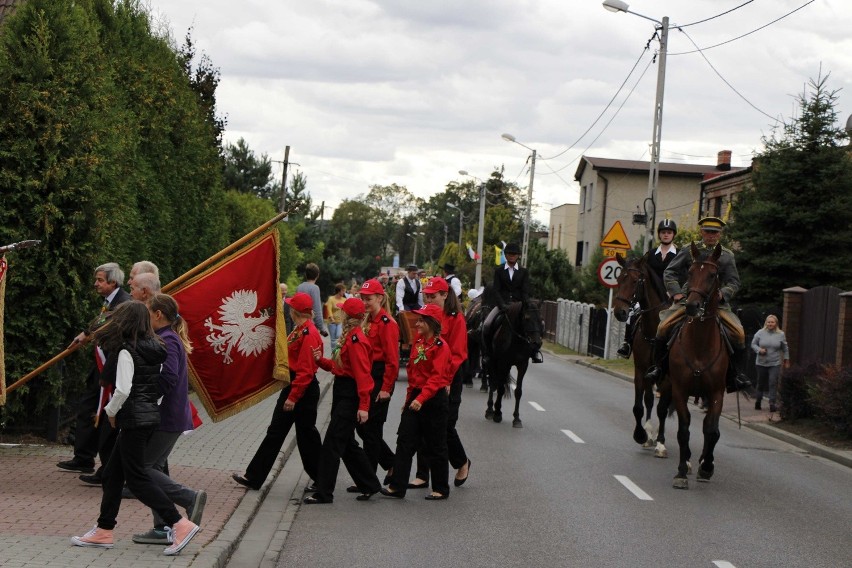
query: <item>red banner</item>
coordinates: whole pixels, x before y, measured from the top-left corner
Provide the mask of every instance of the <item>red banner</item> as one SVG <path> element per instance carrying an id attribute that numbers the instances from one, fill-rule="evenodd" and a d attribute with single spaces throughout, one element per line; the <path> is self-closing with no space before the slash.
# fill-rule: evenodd
<path id="1" fill-rule="evenodd" d="M 285 326 L 279 284 L 279 253 L 278 232 L 273 230 L 169 292 L 179 303 L 180 316 L 188 323 L 193 350 L 189 357 L 190 381 L 214 422 L 231 416 L 263 400 L 289 383 Z"/>

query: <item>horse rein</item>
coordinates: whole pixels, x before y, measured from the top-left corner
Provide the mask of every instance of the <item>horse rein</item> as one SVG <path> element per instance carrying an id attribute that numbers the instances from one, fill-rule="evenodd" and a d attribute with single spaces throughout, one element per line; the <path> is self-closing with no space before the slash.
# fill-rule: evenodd
<path id="1" fill-rule="evenodd" d="M 634 271 L 640 274 L 633 295 L 630 299 L 626 299 L 620 296 L 616 295 L 615 300 L 623 302 L 631 308 L 636 304 L 640 304 L 640 308 L 639 312 L 635 312 L 637 317 L 645 314 L 667 305 L 668 301 L 665 300 L 654 306 L 650 306 L 650 301 L 648 297 L 645 285 L 645 278 L 640 269 L 633 267 L 627 267 L 624 271 L 629 272 Z M 643 309 L 641 307 L 643 298 L 650 307 Z M 640 293 L 643 297 L 640 298 Z"/>
<path id="2" fill-rule="evenodd" d="M 707 292 L 700 290 L 689 290 L 687 297 L 693 293 L 698 295 L 703 299 L 698 315 L 700 321 L 703 321 L 705 316 L 707 305 L 711 300 L 714 293 L 720 289 L 720 281 L 718 273 L 718 265 L 710 261 L 700 261 L 701 268 L 699 269 L 703 270 L 704 265 L 711 265 L 715 270 L 713 277 L 713 284 Z M 690 317 L 687 319 L 691 320 L 694 318 Z"/>

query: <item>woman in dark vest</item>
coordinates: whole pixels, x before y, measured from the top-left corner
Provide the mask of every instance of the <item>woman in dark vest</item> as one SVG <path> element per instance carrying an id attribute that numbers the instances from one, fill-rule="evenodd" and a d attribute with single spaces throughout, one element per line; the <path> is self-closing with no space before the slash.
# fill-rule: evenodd
<path id="1" fill-rule="evenodd" d="M 113 533 L 122 498 L 122 491 L 125 481 L 131 491 L 142 503 L 156 512 L 164 520 L 171 545 L 164 549 L 165 555 L 174 555 L 180 552 L 201 528 L 180 515 L 172 502 L 158 485 L 153 483 L 145 467 L 145 449 L 149 439 L 160 424 L 158 400 L 162 395 L 159 385 L 160 369 L 166 358 L 166 350 L 152 329 L 148 308 L 143 302 L 131 301 L 122 304 L 114 312 L 110 321 L 95 333 L 95 341 L 111 356 L 104 368 L 115 375 L 115 390 L 112 398 L 105 408 L 110 424 L 119 431 L 115 450 L 105 468 L 100 514 L 96 526 L 85 535 L 72 537 L 71 541 L 75 546 L 113 548 Z"/>

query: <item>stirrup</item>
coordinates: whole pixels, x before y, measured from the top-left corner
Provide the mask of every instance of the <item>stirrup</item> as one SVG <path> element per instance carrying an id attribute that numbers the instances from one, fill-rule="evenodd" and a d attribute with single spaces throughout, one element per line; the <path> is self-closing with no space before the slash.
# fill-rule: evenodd
<path id="1" fill-rule="evenodd" d="M 617 355 L 626 359 L 629 358 L 632 352 L 631 344 L 624 342 L 620 348 L 616 352 Z"/>
<path id="2" fill-rule="evenodd" d="M 532 363 L 537 364 L 543 363 L 544 361 L 543 355 L 540 351 L 536 351 L 532 356 Z"/>

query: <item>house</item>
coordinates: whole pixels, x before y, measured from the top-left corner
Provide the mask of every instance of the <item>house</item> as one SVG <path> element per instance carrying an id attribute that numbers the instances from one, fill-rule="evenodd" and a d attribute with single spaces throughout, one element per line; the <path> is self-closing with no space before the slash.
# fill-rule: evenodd
<path id="1" fill-rule="evenodd" d="M 547 250 L 561 249 L 565 251 L 569 258 L 572 265 L 576 265 L 576 252 L 578 212 L 578 204 L 573 204 L 568 203 L 552 208 L 550 212 L 549 232 L 546 245 Z"/>
<path id="2" fill-rule="evenodd" d="M 577 230 L 574 261 L 577 266 L 587 263 L 606 234 L 616 221 L 620 221 L 632 246 L 644 235 L 645 225 L 632 225 L 634 213 L 652 212 L 651 206 L 647 203 L 650 162 L 583 156 L 575 173 L 575 179 L 580 185 L 580 202 L 577 207 Z M 680 225 L 690 227 L 697 223 L 701 196 L 701 182 L 727 172 L 737 172 L 746 168 L 732 168 L 730 164 L 731 151 L 723 151 L 718 153 L 716 165 L 660 162 L 658 171 L 656 219 L 672 218 Z"/>

